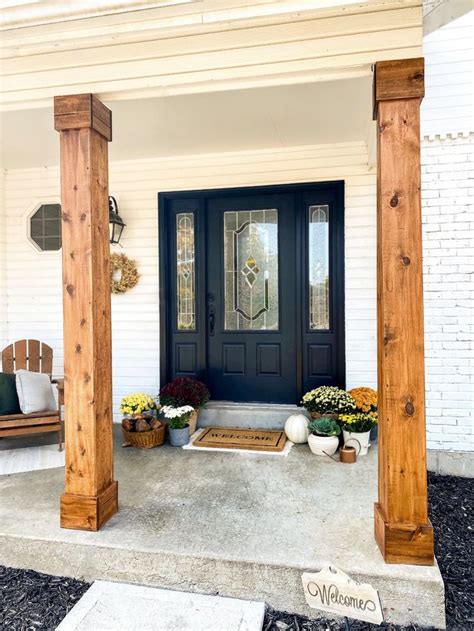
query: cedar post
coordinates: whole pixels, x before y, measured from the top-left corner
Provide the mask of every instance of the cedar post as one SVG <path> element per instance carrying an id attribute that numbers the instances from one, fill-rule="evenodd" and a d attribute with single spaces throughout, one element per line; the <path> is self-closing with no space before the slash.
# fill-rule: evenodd
<path id="1" fill-rule="evenodd" d="M 379 429 L 379 454 L 378 501 L 375 505 L 375 538 L 386 562 L 428 565 L 434 564 L 433 530 L 428 517 L 426 456 L 422 264 L 420 138 L 420 105 L 424 92 L 424 59 L 415 59 L 380 62 L 376 64 L 374 82 L 374 116 L 377 120 L 378 156 L 377 209 L 378 371 Z"/>
<path id="2" fill-rule="evenodd" d="M 61 527 L 96 531 L 118 510 L 117 482 L 113 480 L 112 392 L 111 365 L 111 316 L 109 256 L 108 181 L 108 143 L 111 139 L 111 112 L 92 94 L 62 96 L 54 98 L 54 114 L 55 128 L 60 134 L 64 337 L 66 466 L 65 473 L 65 491 L 61 498 Z"/>

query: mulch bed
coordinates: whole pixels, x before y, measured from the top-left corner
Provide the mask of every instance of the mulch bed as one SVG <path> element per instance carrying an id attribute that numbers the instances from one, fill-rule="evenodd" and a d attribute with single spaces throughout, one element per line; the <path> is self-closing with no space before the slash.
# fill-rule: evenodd
<path id="1" fill-rule="evenodd" d="M 429 474 L 429 486 L 431 518 L 436 534 L 436 553 L 445 584 L 447 627 L 451 631 L 466 631 L 474 628 L 474 589 L 471 570 L 474 493 L 471 479 Z M 89 584 L 70 578 L 49 576 L 38 572 L 7 568 L 0 565 L 0 630 L 5 631 L 49 631 L 54 629 L 86 591 Z M 302 616 L 273 610 L 268 607 L 263 627 L 264 631 L 337 631 L 346 629 L 344 622 L 328 619 L 310 620 Z M 367 631 L 384 629 L 388 631 L 414 631 L 421 628 L 416 626 L 402 627 L 391 625 L 377 626 L 350 620 L 350 631 Z"/>
<path id="2" fill-rule="evenodd" d="M 89 584 L 72 578 L 56 577 L 28 570 L 13 569 L 0 566 L 0 630 L 6 631 L 54 630 L 61 621 L 88 589 Z"/>

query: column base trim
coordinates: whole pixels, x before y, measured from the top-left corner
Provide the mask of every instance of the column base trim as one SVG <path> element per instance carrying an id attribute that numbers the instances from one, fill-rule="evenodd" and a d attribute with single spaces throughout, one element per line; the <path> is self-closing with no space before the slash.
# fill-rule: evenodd
<path id="1" fill-rule="evenodd" d="M 418 525 L 390 523 L 385 518 L 379 503 L 374 503 L 374 531 L 375 539 L 386 563 L 396 564 L 424 565 L 429 566 L 434 565 L 434 539 L 433 528 L 430 522 Z"/>
<path id="2" fill-rule="evenodd" d="M 61 496 L 60 505 L 60 524 L 61 528 L 93 531 L 99 530 L 118 510 L 118 485 L 117 481 L 113 481 L 104 491 L 97 496 L 88 496 L 65 493 Z"/>

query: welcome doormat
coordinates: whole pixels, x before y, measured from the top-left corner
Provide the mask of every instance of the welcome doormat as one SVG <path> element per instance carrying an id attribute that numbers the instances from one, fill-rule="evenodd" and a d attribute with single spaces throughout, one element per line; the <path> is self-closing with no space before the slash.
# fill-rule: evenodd
<path id="1" fill-rule="evenodd" d="M 282 431 L 251 429 L 211 427 L 203 431 L 193 442 L 193 446 L 204 448 L 242 450 L 269 452 L 282 452 L 285 446 L 286 440 L 286 434 Z"/>

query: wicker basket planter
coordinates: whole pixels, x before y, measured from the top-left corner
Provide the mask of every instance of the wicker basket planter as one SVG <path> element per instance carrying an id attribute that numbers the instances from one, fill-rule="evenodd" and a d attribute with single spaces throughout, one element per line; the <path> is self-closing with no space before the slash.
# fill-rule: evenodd
<path id="1" fill-rule="evenodd" d="M 193 413 L 190 416 L 188 424 L 189 424 L 189 436 L 192 436 L 197 429 L 197 427 L 199 411 L 198 409 L 195 409 Z"/>
<path id="2" fill-rule="evenodd" d="M 141 432 L 129 432 L 122 428 L 124 440 L 135 447 L 143 449 L 150 449 L 163 444 L 165 440 L 165 434 L 166 426 L 163 422 L 161 426 L 153 430 Z"/>
<path id="3" fill-rule="evenodd" d="M 330 418 L 337 421 L 339 419 L 339 415 L 336 413 L 329 413 L 311 412 L 311 417 L 314 419 L 318 419 L 324 417 L 326 418 Z"/>

